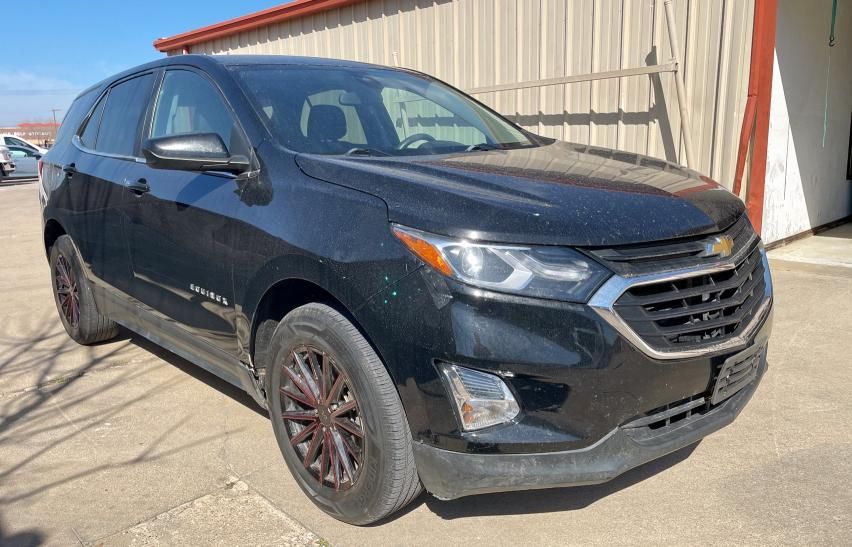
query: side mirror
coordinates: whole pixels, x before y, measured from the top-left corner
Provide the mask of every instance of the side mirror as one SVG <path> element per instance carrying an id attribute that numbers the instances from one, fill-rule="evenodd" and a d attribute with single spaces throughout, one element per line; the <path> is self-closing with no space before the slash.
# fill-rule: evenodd
<path id="1" fill-rule="evenodd" d="M 242 155 L 231 156 L 220 136 L 214 133 L 200 133 L 196 134 L 184 134 L 147 139 L 143 144 L 142 152 L 149 166 L 158 169 L 165 169 L 195 171 L 220 171 L 239 174 L 249 170 L 250 166 L 249 159 Z"/>

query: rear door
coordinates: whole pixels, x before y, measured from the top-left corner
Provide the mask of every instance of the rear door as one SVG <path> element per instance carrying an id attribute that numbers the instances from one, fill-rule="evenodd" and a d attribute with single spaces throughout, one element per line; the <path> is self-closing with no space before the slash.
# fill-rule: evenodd
<path id="1" fill-rule="evenodd" d="M 77 151 L 74 160 L 63 166 L 67 177 L 70 197 L 75 203 L 73 208 L 77 217 L 75 239 L 84 261 L 89 266 L 91 280 L 105 288 L 128 292 L 130 279 L 130 264 L 122 208 L 124 202 L 128 197 L 127 182 L 138 177 L 142 167 L 140 163 L 139 137 L 154 82 L 154 73 L 143 73 L 118 82 L 105 91 L 94 106 L 78 134 L 72 139 Z"/>
<path id="2" fill-rule="evenodd" d="M 134 196 L 127 203 L 129 246 L 132 264 L 131 295 L 166 319 L 228 353 L 236 354 L 232 275 L 235 222 L 232 217 L 239 204 L 238 188 L 233 176 L 225 173 L 155 169 L 145 166 L 144 180 L 147 190 Z M 247 141 L 217 86 L 202 72 L 183 68 L 166 70 L 154 100 L 151 118 L 144 136 L 157 137 L 197 133 L 218 133 L 232 154 L 249 155 Z"/>

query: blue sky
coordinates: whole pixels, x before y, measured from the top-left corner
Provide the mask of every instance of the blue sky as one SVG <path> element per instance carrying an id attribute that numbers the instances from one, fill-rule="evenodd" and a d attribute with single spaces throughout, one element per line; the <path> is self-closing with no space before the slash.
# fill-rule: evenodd
<path id="1" fill-rule="evenodd" d="M 284 0 L 146 0 L 142 1 L 106 0 L 40 0 L 3 11 L 3 24 L 0 69 L 0 125 L 12 125 L 24 121 L 46 121 L 52 119 L 51 108 L 60 109 L 56 117 L 61 117 L 78 91 L 116 72 L 157 58 L 162 55 L 153 48 L 152 43 L 156 38 L 172 35 L 284 3 Z"/>

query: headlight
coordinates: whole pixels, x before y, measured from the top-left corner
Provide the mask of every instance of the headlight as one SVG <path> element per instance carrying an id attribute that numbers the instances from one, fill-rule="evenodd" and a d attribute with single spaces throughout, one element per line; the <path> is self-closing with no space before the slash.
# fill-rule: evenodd
<path id="1" fill-rule="evenodd" d="M 399 226 L 393 226 L 393 232 L 407 247 L 426 263 L 441 273 L 467 284 L 486 289 L 535 297 L 584 303 L 609 275 L 608 271 L 601 265 L 575 251 L 564 247 L 526 246 L 487 244 L 453 239 Z"/>

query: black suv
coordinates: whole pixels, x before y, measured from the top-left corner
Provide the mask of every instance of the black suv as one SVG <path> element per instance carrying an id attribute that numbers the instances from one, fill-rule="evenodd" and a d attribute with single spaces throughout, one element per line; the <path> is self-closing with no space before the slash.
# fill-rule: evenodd
<path id="1" fill-rule="evenodd" d="M 731 422 L 748 402 L 765 369 L 773 292 L 765 252 L 738 199 L 704 176 L 658 159 L 533 136 L 456 89 L 421 73 L 350 62 L 306 58 L 173 56 L 119 74 L 83 92 L 68 111 L 54 146 L 44 158 L 40 195 L 44 234 L 59 315 L 70 337 L 85 345 L 108 339 L 123 325 L 248 391 L 267 410 L 285 461 L 305 493 L 326 512 L 352 524 L 368 524 L 399 510 L 424 488 L 442 500 L 486 492 L 596 483 L 688 445 Z"/>

